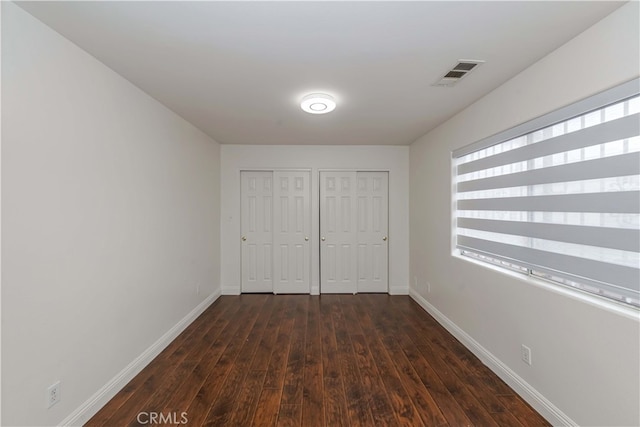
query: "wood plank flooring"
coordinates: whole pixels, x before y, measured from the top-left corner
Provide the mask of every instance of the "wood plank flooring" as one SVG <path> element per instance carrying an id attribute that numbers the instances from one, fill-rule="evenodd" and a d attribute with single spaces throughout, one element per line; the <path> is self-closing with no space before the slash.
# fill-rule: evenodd
<path id="1" fill-rule="evenodd" d="M 88 422 L 88 426 L 182 425 L 195 426 L 481 426 L 546 426 L 550 425 L 409 297 L 374 294 L 309 296 L 257 294 L 221 297 L 180 335 L 149 365 Z"/>

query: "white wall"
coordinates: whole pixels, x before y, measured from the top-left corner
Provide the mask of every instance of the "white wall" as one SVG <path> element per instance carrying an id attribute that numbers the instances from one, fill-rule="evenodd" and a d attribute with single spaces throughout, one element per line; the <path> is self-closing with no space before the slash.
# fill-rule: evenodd
<path id="1" fill-rule="evenodd" d="M 408 180 L 409 148 L 393 146 L 278 146 L 222 145 L 221 176 L 222 183 L 221 244 L 222 264 L 221 279 L 223 293 L 233 294 L 240 292 L 241 279 L 240 251 L 240 171 L 255 169 L 310 169 L 312 177 L 311 183 L 312 193 L 311 278 L 312 293 L 317 293 L 319 288 L 319 169 L 344 169 L 389 171 L 389 285 L 391 293 L 408 293 L 409 246 L 408 211 Z"/>
<path id="2" fill-rule="evenodd" d="M 439 312 L 449 327 L 476 344 L 497 358 L 493 367 L 502 365 L 501 375 L 510 372 L 533 388 L 527 396 L 534 405 L 555 422 L 574 422 L 582 426 L 636 426 L 640 424 L 639 324 L 637 311 L 615 309 L 613 304 L 598 304 L 596 298 L 585 298 L 575 293 L 509 274 L 452 256 L 451 243 L 451 151 L 636 77 L 639 73 L 639 20 L 638 2 L 631 2 L 475 103 L 411 145 L 410 180 L 411 277 L 417 277 L 418 285 L 412 289 L 412 295 L 435 313 Z M 527 366 L 520 359 L 520 346 L 523 342 L 532 349 L 533 366 Z M 431 283 L 431 293 L 427 289 L 427 282 Z"/>
<path id="3" fill-rule="evenodd" d="M 150 97 L 12 3 L 2 2 L 2 385 L 2 425 L 57 425 L 205 300 L 219 290 L 219 145 Z M 62 400 L 54 407 L 45 410 L 45 389 L 57 380 L 62 380 Z"/>

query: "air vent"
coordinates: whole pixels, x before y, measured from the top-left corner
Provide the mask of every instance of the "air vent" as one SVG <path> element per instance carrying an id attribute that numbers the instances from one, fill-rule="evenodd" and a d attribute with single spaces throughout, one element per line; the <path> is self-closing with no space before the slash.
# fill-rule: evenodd
<path id="1" fill-rule="evenodd" d="M 455 70 L 466 71 L 470 71 L 478 65 L 478 63 L 472 62 L 460 62 L 452 69 Z"/>
<path id="2" fill-rule="evenodd" d="M 450 71 L 443 77 L 448 78 L 452 78 L 459 79 L 463 77 L 466 73 L 467 72 L 461 71 Z"/>
<path id="3" fill-rule="evenodd" d="M 444 74 L 438 81 L 433 84 L 433 86 L 442 86 L 449 87 L 453 86 L 472 71 L 476 69 L 480 65 L 486 61 L 480 60 L 459 60 L 457 64 Z"/>

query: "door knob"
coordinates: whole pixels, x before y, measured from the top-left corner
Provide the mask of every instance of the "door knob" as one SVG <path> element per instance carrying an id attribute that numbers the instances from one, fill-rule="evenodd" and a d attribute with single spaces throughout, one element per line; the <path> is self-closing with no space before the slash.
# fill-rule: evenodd
<path id="1" fill-rule="evenodd" d="M 384 236 L 382 240 L 385 241 L 387 241 L 387 236 Z"/>
<path id="2" fill-rule="evenodd" d="M 305 236 L 304 240 L 307 241 L 309 240 L 309 237 L 307 236 Z"/>
<path id="3" fill-rule="evenodd" d="M 322 239 L 320 240 L 325 241 L 326 240 L 324 236 L 320 238 Z"/>
<path id="4" fill-rule="evenodd" d="M 241 239 L 242 241 L 246 241 L 247 240 L 246 236 L 242 236 Z"/>

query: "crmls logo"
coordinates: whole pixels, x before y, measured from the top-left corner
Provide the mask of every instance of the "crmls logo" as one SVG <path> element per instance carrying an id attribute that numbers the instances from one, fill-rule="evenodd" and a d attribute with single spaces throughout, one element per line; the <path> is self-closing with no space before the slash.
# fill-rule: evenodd
<path id="1" fill-rule="evenodd" d="M 139 424 L 145 425 L 162 424 L 170 424 L 174 425 L 179 424 L 188 424 L 187 412 L 183 412 L 179 413 L 175 412 L 164 413 L 152 412 L 139 412 L 136 418 Z"/>

